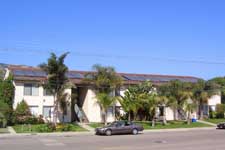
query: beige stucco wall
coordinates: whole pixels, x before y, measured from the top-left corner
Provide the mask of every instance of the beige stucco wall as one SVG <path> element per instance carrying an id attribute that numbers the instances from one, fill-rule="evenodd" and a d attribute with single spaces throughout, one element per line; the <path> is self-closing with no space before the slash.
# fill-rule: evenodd
<path id="1" fill-rule="evenodd" d="M 84 102 L 82 108 L 86 115 L 90 123 L 91 122 L 102 122 L 101 109 L 96 97 L 96 93 L 94 89 L 92 88 L 88 88 L 86 95 L 84 99 Z M 114 109 L 115 105 L 112 105 L 113 109 L 109 109 L 107 113 L 107 122 L 111 122 L 115 121 L 115 113 Z"/>
<path id="2" fill-rule="evenodd" d="M 25 100 L 29 106 L 33 106 L 38 107 L 37 115 L 43 115 L 43 107 L 46 106 L 52 106 L 54 105 L 54 101 L 53 96 L 44 96 L 43 93 L 44 93 L 43 90 L 44 90 L 42 86 L 39 86 L 39 92 L 38 96 L 28 96 L 24 95 L 24 83 L 14 83 L 15 87 L 15 92 L 14 103 L 13 108 L 15 109 L 18 103 L 19 103 L 23 100 Z M 66 122 L 70 122 L 71 118 L 71 108 L 68 104 L 67 113 L 66 117 L 65 115 L 65 120 Z M 64 91 L 70 95 L 71 95 L 71 89 L 68 89 Z M 60 112 L 59 116 L 58 121 L 62 120 L 62 116 Z M 49 120 L 50 118 L 46 118 L 44 119 Z M 68 100 L 69 101 L 71 101 L 70 97 Z M 51 118 L 53 118 L 53 114 L 52 116 Z"/>
<path id="3" fill-rule="evenodd" d="M 208 100 L 208 104 L 213 110 L 214 112 L 217 104 L 221 104 L 221 96 L 219 95 L 215 95 L 211 96 Z"/>

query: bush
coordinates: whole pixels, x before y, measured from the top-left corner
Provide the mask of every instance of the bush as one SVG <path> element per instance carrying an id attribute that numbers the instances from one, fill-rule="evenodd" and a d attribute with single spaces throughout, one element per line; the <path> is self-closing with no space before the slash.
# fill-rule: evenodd
<path id="1" fill-rule="evenodd" d="M 214 111 L 209 111 L 209 118 L 213 118 L 211 119 L 216 118 L 217 113 Z"/>
<path id="2" fill-rule="evenodd" d="M 23 100 L 19 103 L 18 103 L 16 108 L 15 112 L 14 112 L 16 116 L 31 116 L 31 114 L 28 104 Z"/>
<path id="3" fill-rule="evenodd" d="M 18 116 L 17 118 L 16 116 L 15 123 L 18 124 L 44 124 L 44 121 L 42 117 L 40 115 L 39 117 L 33 116 Z"/>
<path id="4" fill-rule="evenodd" d="M 7 103 L 5 103 L 1 101 L 0 102 L 0 126 L 4 126 L 4 128 L 7 124 L 7 123 L 9 116 L 10 109 Z"/>
<path id="5" fill-rule="evenodd" d="M 54 125 L 50 123 L 48 124 L 46 124 L 38 125 L 35 130 L 38 132 L 51 132 L 55 131 L 55 125 Z"/>
<path id="6" fill-rule="evenodd" d="M 217 104 L 216 107 L 216 117 L 219 118 L 224 118 L 225 117 L 224 113 L 225 115 L 225 104 Z"/>
<path id="7" fill-rule="evenodd" d="M 14 113 L 14 120 L 16 124 L 42 124 L 44 123 L 43 116 L 41 116 L 37 117 L 32 115 L 30 111 L 29 107 L 25 101 L 24 100 L 22 101 L 18 104 Z"/>
<path id="8" fill-rule="evenodd" d="M 71 124 L 57 124 L 56 129 L 58 131 L 72 131 L 74 126 Z"/>

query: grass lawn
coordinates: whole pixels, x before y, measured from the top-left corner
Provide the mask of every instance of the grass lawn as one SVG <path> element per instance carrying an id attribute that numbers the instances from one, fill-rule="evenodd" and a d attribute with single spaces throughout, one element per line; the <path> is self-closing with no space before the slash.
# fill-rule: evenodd
<path id="1" fill-rule="evenodd" d="M 184 121 L 168 121 L 167 125 L 162 125 L 162 123 L 161 122 L 157 122 L 155 127 L 153 127 L 151 126 L 151 122 L 136 122 L 136 123 L 141 125 L 145 128 L 144 129 L 148 130 L 151 129 L 167 129 L 182 128 L 189 128 L 204 127 L 210 127 L 212 126 L 208 125 L 197 122 L 192 123 L 189 125 Z"/>
<path id="2" fill-rule="evenodd" d="M 51 128 L 49 128 L 47 124 L 28 125 L 17 125 L 13 126 L 14 130 L 18 133 L 40 133 L 57 132 L 76 132 L 87 131 L 87 130 L 83 128 L 76 124 L 74 124 L 70 123 L 72 124 L 57 125 L 56 130 L 53 131 Z"/>
<path id="3" fill-rule="evenodd" d="M 7 129 L 8 128 L 0 128 L 0 134 L 7 133 L 9 133 Z"/>
<path id="4" fill-rule="evenodd" d="M 105 125 L 102 123 L 89 123 L 88 125 L 93 128 L 102 127 Z"/>
<path id="5" fill-rule="evenodd" d="M 167 125 L 162 125 L 162 123 L 161 122 L 157 122 L 155 127 L 154 128 L 151 126 L 151 122 L 147 121 L 137 121 L 134 123 L 139 124 L 143 126 L 145 130 L 154 129 L 165 129 L 182 128 L 188 128 L 205 127 L 212 127 L 209 125 L 203 124 L 198 122 L 192 123 L 189 125 L 184 121 L 168 121 Z M 91 123 L 88 125 L 94 128 L 101 127 L 105 125 L 101 123 L 100 123 Z"/>
<path id="6" fill-rule="evenodd" d="M 205 121 L 210 122 L 216 124 L 223 122 L 225 122 L 225 118 L 221 119 L 205 119 Z"/>

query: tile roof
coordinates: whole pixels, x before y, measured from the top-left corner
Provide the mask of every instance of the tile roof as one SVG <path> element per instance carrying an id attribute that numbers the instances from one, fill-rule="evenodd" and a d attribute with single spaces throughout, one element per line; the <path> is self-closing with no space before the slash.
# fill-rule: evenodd
<path id="1" fill-rule="evenodd" d="M 118 75 L 120 75 L 124 81 L 124 84 L 135 84 L 148 80 L 153 82 L 154 83 L 162 83 L 167 82 L 173 80 L 179 80 L 183 82 L 197 82 L 200 78 L 188 76 L 183 76 L 165 75 L 145 74 L 140 74 L 122 73 L 118 73 Z M 14 65 L 9 65 L 8 67 L 14 75 L 14 79 L 20 81 L 39 81 L 46 80 L 46 73 L 39 68 L 37 67 L 22 66 Z M 77 84 L 81 84 L 83 80 L 82 80 L 88 72 L 89 73 L 93 73 L 95 72 L 87 71 L 69 71 L 67 74 L 68 78 L 74 83 Z"/>

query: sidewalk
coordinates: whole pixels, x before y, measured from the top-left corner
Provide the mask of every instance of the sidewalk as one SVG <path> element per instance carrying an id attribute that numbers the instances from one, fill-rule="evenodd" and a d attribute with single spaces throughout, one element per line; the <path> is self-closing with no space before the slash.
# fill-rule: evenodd
<path id="1" fill-rule="evenodd" d="M 217 125 L 213 123 L 201 120 L 198 120 L 198 122 L 209 125 L 216 127 L 217 127 Z"/>
<path id="2" fill-rule="evenodd" d="M 15 137 L 26 137 L 31 136 L 48 137 L 64 137 L 81 136 L 93 136 L 95 135 L 94 131 L 89 131 L 91 132 L 62 132 L 46 133 L 27 133 L 11 134 L 0 134 L 0 138 Z M 214 127 L 203 127 L 199 128 L 188 128 L 166 129 L 156 129 L 148 130 L 144 130 L 143 133 L 153 133 L 170 132 L 180 132 L 191 131 L 195 131 L 204 130 L 202 131 L 209 130 L 216 130 L 216 128 Z"/>

